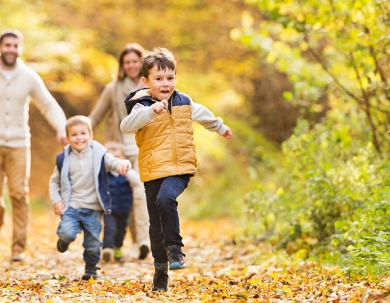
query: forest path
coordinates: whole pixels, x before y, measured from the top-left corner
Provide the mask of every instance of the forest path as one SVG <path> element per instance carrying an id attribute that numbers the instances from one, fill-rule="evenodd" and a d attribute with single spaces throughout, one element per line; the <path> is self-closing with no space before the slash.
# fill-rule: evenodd
<path id="1" fill-rule="evenodd" d="M 337 268 L 324 266 L 309 262 L 295 263 L 279 260 L 265 244 L 255 245 L 248 243 L 244 245 L 235 245 L 232 240 L 232 235 L 236 227 L 232 221 L 222 220 L 195 222 L 182 220 L 182 233 L 184 238 L 187 268 L 169 272 L 170 282 L 168 293 L 151 292 L 151 283 L 154 270 L 151 256 L 141 261 L 132 257 L 130 237 L 127 235 L 123 250 L 126 256 L 123 263 L 101 264 L 98 279 L 85 282 L 80 280 L 84 270 L 82 240 L 82 234 L 70 246 L 68 251 L 62 254 L 56 250 L 57 237 L 55 233 L 59 220 L 51 211 L 33 212 L 26 261 L 10 263 L 11 216 L 7 214 L 5 223 L 1 231 L 0 246 L 0 302 L 38 302 L 42 303 L 65 302 L 115 302 L 265 302 L 335 302 L 390 302 L 390 281 L 384 281 L 380 284 L 369 282 L 364 279 L 358 282 L 351 282 L 341 276 Z"/>

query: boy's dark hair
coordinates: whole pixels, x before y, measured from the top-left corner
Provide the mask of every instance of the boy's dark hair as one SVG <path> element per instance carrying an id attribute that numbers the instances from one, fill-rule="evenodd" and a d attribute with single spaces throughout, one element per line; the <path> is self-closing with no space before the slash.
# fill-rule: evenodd
<path id="1" fill-rule="evenodd" d="M 0 34 L 0 44 L 2 43 L 4 38 L 7 37 L 14 37 L 19 38 L 21 42 L 23 41 L 23 37 L 22 33 L 17 30 L 11 29 L 5 29 L 7 30 L 3 30 Z"/>
<path id="2" fill-rule="evenodd" d="M 168 49 L 164 48 L 154 48 L 152 52 L 147 51 L 144 57 L 143 56 L 142 69 L 142 75 L 143 77 L 148 78 L 149 75 L 149 71 L 155 66 L 157 66 L 158 70 L 164 70 L 169 69 L 175 71 L 176 71 L 176 63 L 173 55 Z"/>
<path id="3" fill-rule="evenodd" d="M 145 52 L 145 49 L 140 45 L 136 43 L 129 43 L 124 46 L 121 50 L 118 55 L 118 60 L 119 66 L 118 70 L 117 79 L 121 80 L 125 78 L 126 76 L 124 69 L 124 65 L 123 60 L 124 56 L 132 52 L 139 56 L 140 60 L 141 60 Z M 141 71 L 139 76 L 143 75 L 142 74 Z"/>
<path id="4" fill-rule="evenodd" d="M 88 117 L 81 115 L 78 115 L 71 117 L 67 120 L 66 125 L 66 131 L 67 137 L 69 134 L 69 129 L 72 127 L 76 125 L 85 125 L 87 126 L 90 133 L 92 133 L 92 126 L 91 121 Z"/>

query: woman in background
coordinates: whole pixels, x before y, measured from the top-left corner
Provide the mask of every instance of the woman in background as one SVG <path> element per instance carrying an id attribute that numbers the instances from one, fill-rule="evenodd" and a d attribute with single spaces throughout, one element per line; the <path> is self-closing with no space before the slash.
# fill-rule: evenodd
<path id="1" fill-rule="evenodd" d="M 120 124 L 123 118 L 127 116 L 124 100 L 129 93 L 143 87 L 142 81 L 141 60 L 145 50 L 143 47 L 136 43 L 128 43 L 120 52 L 118 56 L 119 69 L 116 79 L 107 84 L 101 94 L 97 103 L 89 116 L 93 129 L 106 117 L 105 132 L 105 142 L 110 141 L 117 141 L 122 143 L 125 148 L 125 156 L 132 164 L 133 169 L 139 172 L 138 163 L 138 148 L 135 142 L 135 134 L 123 134 L 120 130 Z M 150 250 L 149 231 L 149 219 L 147 209 L 145 193 L 142 186 L 137 189 L 133 187 L 133 209 L 130 214 L 129 226 L 133 242 L 133 246 L 137 246 L 139 250 L 139 259 L 145 259 Z"/>

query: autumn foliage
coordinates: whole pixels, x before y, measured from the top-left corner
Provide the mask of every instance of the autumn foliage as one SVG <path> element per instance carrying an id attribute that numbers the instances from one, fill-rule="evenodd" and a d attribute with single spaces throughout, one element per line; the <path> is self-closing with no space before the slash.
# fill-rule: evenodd
<path id="1" fill-rule="evenodd" d="M 217 274 L 222 267 L 195 265 L 199 270 L 193 279 L 187 270 L 171 283 L 188 283 L 187 290 L 194 292 L 200 284 L 205 291 L 205 300 L 258 300 L 264 302 L 275 300 L 310 300 L 293 297 L 301 291 L 314 301 L 344 302 L 384 300 L 386 291 L 376 297 L 374 287 L 386 289 L 386 284 L 369 284 L 384 279 L 390 268 L 390 230 L 388 222 L 390 211 L 390 160 L 388 156 L 390 119 L 389 109 L 389 0 L 326 1 L 272 0 L 192 1 L 188 0 L 142 1 L 70 1 L 0 0 L 0 28 L 16 27 L 25 34 L 24 60 L 39 73 L 68 116 L 79 114 L 89 114 L 104 87 L 112 78 L 117 69 L 116 54 L 125 43 L 138 42 L 149 50 L 157 46 L 167 47 L 174 53 L 178 64 L 177 74 L 178 88 L 222 117 L 236 135 L 227 143 L 195 126 L 195 138 L 200 163 L 197 175 L 181 198 L 179 205 L 182 217 L 188 219 L 231 218 L 237 225 L 234 235 L 222 245 L 217 241 L 221 255 L 230 253 L 238 259 L 220 262 L 227 266 L 231 261 L 239 276 Z M 34 209 L 48 206 L 48 181 L 54 167 L 55 155 L 63 149 L 55 140 L 54 132 L 32 104 L 30 120 L 32 145 L 31 201 Z M 300 265 L 270 262 L 282 270 L 277 277 L 267 270 L 259 268 L 254 283 L 245 270 L 269 260 L 274 253 Z M 72 285 L 79 274 L 60 269 L 43 278 L 55 285 Z M 144 289 L 150 279 L 150 266 L 143 263 L 149 276 L 135 279 L 121 278 L 119 283 L 143 283 L 131 286 L 140 290 L 140 296 L 155 295 Z M 4 274 L 6 283 L 14 275 L 26 279 L 13 264 Z M 111 278 L 96 282 L 94 287 L 120 287 Z M 317 263 L 339 265 L 340 271 L 329 269 L 332 277 L 324 276 L 325 268 Z M 295 274 L 305 267 L 305 276 L 315 279 L 302 282 Z M 103 123 L 94 130 L 95 139 L 102 141 Z M 263 247 L 257 252 L 259 243 L 270 245 L 264 254 Z M 202 277 L 212 269 L 212 279 Z M 195 255 L 203 255 L 195 244 Z M 6 284 L 5 288 L 9 290 L 16 284 Z"/>
<path id="2" fill-rule="evenodd" d="M 124 248 L 126 260 L 122 263 L 100 264 L 101 269 L 97 280 L 83 281 L 80 278 L 84 270 L 84 264 L 82 260 L 82 239 L 81 234 L 65 254 L 57 252 L 55 246 L 57 238 L 55 232 L 57 219 L 50 210 L 33 213 L 26 261 L 19 263 L 9 263 L 10 235 L 11 225 L 7 223 L 1 231 L 0 255 L 0 302 L 42 302 L 46 303 L 69 302 L 104 302 L 108 303 L 131 302 L 267 302 L 384 302 L 390 298 L 390 284 L 385 280 L 375 283 L 370 281 L 370 277 L 361 277 L 351 281 L 342 276 L 338 267 L 329 267 L 311 262 L 289 262 L 271 252 L 270 246 L 264 243 L 235 245 L 232 239 L 232 229 L 236 225 L 231 221 L 224 220 L 199 222 L 189 221 L 183 222 L 183 229 L 187 268 L 179 271 L 170 271 L 170 286 L 168 292 L 151 292 L 151 285 L 153 270 L 153 263 L 150 257 L 143 261 L 132 258 L 129 249 L 131 242 L 127 237 Z M 11 221 L 8 215 L 6 222 Z"/>

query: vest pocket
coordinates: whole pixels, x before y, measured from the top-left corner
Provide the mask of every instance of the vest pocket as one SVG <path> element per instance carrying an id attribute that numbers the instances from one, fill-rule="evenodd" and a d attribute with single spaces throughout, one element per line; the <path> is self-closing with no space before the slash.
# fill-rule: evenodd
<path id="1" fill-rule="evenodd" d="M 199 164 L 196 151 L 193 147 L 192 151 L 195 161 L 195 167 L 198 167 Z"/>
<path id="2" fill-rule="evenodd" d="M 152 165 L 151 164 L 153 156 L 155 151 L 153 149 L 147 161 L 147 169 L 148 173 L 150 173 L 152 168 Z"/>

